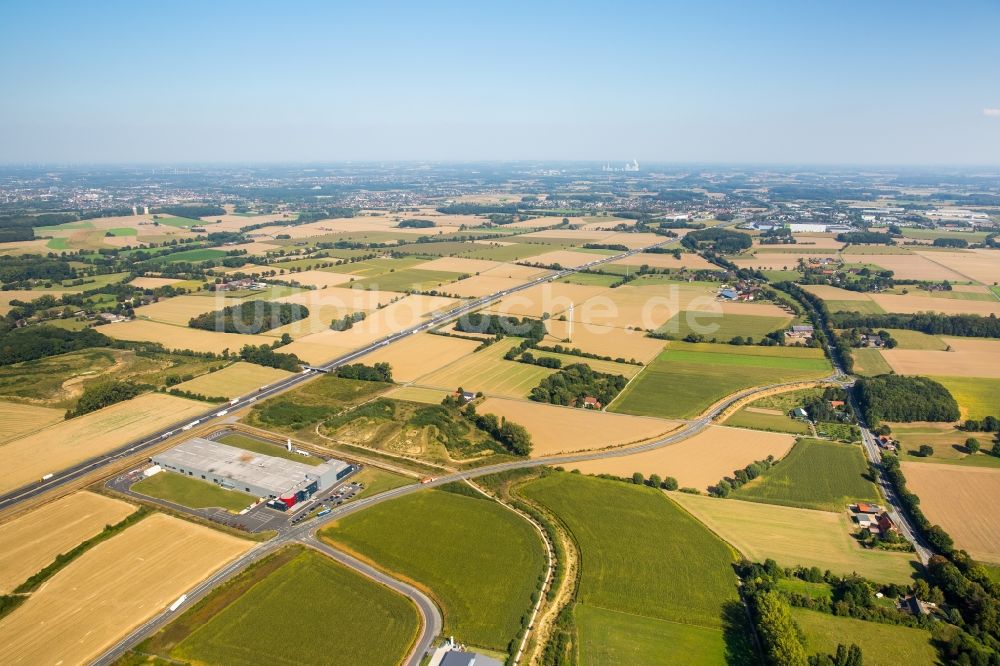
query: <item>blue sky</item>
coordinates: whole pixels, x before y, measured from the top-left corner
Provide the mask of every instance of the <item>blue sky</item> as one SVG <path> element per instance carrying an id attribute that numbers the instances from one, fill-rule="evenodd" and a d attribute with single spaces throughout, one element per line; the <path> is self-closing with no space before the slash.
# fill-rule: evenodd
<path id="1" fill-rule="evenodd" d="M 7 2 L 0 6 L 0 162 L 133 162 L 543 159 L 842 164 L 1000 164 L 1000 2 L 623 2 L 525 3 L 241 2 Z"/>

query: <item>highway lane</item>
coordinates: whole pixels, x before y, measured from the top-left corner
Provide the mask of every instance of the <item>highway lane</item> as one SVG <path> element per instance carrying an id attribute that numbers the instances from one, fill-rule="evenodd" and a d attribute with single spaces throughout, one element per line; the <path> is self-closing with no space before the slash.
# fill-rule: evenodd
<path id="1" fill-rule="evenodd" d="M 318 366 L 308 368 L 302 372 L 261 388 L 257 391 L 206 411 L 191 421 L 178 422 L 119 448 L 66 469 L 52 472 L 52 476 L 27 485 L 0 496 L 0 511 L 64 485 L 115 461 L 128 457 L 193 427 L 225 418 L 229 412 L 249 406 L 256 401 L 290 389 L 323 373 L 352 362 L 380 348 L 459 317 L 510 295 L 588 268 L 619 260 L 650 248 L 676 242 L 675 238 L 652 245 L 605 257 L 576 267 L 552 272 L 515 287 L 469 301 L 416 325 L 379 339 L 362 348 Z"/>

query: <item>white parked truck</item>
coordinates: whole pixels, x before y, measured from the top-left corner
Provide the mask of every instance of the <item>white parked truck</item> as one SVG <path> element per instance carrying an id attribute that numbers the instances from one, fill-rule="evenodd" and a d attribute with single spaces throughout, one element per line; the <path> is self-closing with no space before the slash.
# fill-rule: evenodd
<path id="1" fill-rule="evenodd" d="M 174 602 L 170 605 L 169 609 L 170 613 L 175 611 L 187 600 L 187 595 L 183 594 Z"/>

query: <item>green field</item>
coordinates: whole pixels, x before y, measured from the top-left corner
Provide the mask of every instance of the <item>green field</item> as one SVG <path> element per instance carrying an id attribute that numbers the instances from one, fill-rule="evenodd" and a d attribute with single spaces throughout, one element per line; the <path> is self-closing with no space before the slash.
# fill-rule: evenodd
<path id="1" fill-rule="evenodd" d="M 391 384 L 340 378 L 327 374 L 300 387 L 256 404 L 244 420 L 249 424 L 269 429 L 292 432 L 329 418 L 342 411 L 390 388 Z"/>
<path id="2" fill-rule="evenodd" d="M 797 507 L 833 511 L 844 511 L 847 503 L 860 500 L 879 501 L 879 494 L 875 485 L 864 476 L 868 473 L 867 463 L 860 446 L 809 439 L 800 439 L 787 456 L 759 477 L 733 492 L 732 496 L 739 499 Z"/>
<path id="3" fill-rule="evenodd" d="M 365 511 L 348 516 L 321 533 L 323 538 L 371 560 L 377 566 L 413 582 L 433 596 L 443 611 L 445 635 L 454 635 L 458 641 L 494 650 L 504 651 L 520 631 L 520 617 L 531 609 L 531 597 L 544 566 L 544 555 L 539 537 L 531 525 L 499 504 L 483 497 L 472 497 L 442 490 L 429 490 L 373 506 Z"/>
<path id="4" fill-rule="evenodd" d="M 593 273 L 573 273 L 557 280 L 558 282 L 582 285 L 608 287 L 621 279 L 619 276 Z"/>
<path id="5" fill-rule="evenodd" d="M 908 227 L 902 229 L 902 235 L 907 238 L 927 240 L 931 240 L 939 238 L 959 239 L 963 239 L 971 243 L 975 243 L 982 242 L 988 234 L 987 232 L 968 232 L 939 229 L 930 229 L 912 228 Z"/>
<path id="6" fill-rule="evenodd" d="M 215 591 L 139 647 L 139 651 L 189 663 L 241 665 L 266 664 L 287 665 L 329 663 L 334 654 L 337 663 L 398 665 L 410 650 L 420 626 L 419 616 L 411 601 L 312 550 L 288 549 L 266 559 Z"/>
<path id="7" fill-rule="evenodd" d="M 1000 379 L 992 378 L 964 377 L 948 377 L 934 376 L 933 379 L 943 384 L 955 398 L 962 410 L 962 418 L 980 419 L 990 415 L 1000 417 L 1000 401 L 997 396 L 1000 395 Z"/>
<path id="8" fill-rule="evenodd" d="M 370 466 L 366 466 L 359 472 L 352 476 L 349 480 L 365 484 L 364 488 L 356 495 L 355 500 L 366 496 L 378 494 L 395 488 L 413 484 L 415 479 Z"/>
<path id="9" fill-rule="evenodd" d="M 321 464 L 322 460 L 315 456 L 306 457 L 289 451 L 281 444 L 265 442 L 257 438 L 237 433 L 231 433 L 214 439 L 218 442 L 264 455 L 281 458 L 313 466 Z"/>
<path id="10" fill-rule="evenodd" d="M 160 224 L 180 228 L 187 228 L 193 226 L 204 226 L 206 223 L 196 219 L 173 216 L 158 216 L 154 221 Z"/>
<path id="11" fill-rule="evenodd" d="M 892 370 L 888 363 L 881 354 L 878 349 L 870 348 L 859 348 L 850 350 L 854 363 L 853 373 L 858 375 L 868 377 L 890 373 Z"/>
<path id="12" fill-rule="evenodd" d="M 550 251 L 552 247 L 545 245 L 514 242 L 508 245 L 498 246 L 489 245 L 485 243 L 474 244 L 471 249 L 458 252 L 460 257 L 471 258 L 506 262 L 507 261 L 527 260 L 531 257 Z M 467 248 L 470 246 L 465 244 Z"/>
<path id="13" fill-rule="evenodd" d="M 880 582 L 909 583 L 918 566 L 912 553 L 882 551 L 862 548 L 852 534 L 857 528 L 851 521 L 846 511 L 830 512 L 675 492 L 670 497 L 708 527 L 751 560 L 761 562 L 770 557 L 784 567 L 798 566 L 815 567 L 842 575 L 857 573 Z"/>
<path id="14" fill-rule="evenodd" d="M 351 262 L 322 269 L 329 272 L 353 274 L 359 278 L 372 278 L 387 275 L 393 272 L 402 272 L 426 260 L 413 257 L 403 257 L 401 258 L 380 258 Z"/>
<path id="15" fill-rule="evenodd" d="M 948 345 L 939 337 L 921 332 L 902 329 L 886 329 L 897 342 L 900 349 L 935 350 L 941 351 L 946 350 Z"/>
<path id="16" fill-rule="evenodd" d="M 456 281 L 461 277 L 461 273 L 415 269 L 407 269 L 382 274 L 377 276 L 353 282 L 351 287 L 364 289 L 402 292 L 409 291 L 420 291 L 441 290 L 447 292 L 447 284 Z"/>
<path id="17" fill-rule="evenodd" d="M 64 237 L 56 237 L 49 240 L 46 244 L 46 248 L 53 250 L 69 250 L 68 242 L 68 238 Z"/>
<path id="18" fill-rule="evenodd" d="M 141 494 L 171 502 L 194 509 L 217 507 L 236 513 L 254 503 L 255 497 L 246 493 L 225 489 L 208 480 L 197 479 L 176 473 L 164 471 L 145 479 L 133 485 L 131 489 Z"/>
<path id="19" fill-rule="evenodd" d="M 127 227 L 120 228 L 112 228 L 107 230 L 107 233 L 109 233 L 113 236 L 123 237 L 128 236 L 138 236 L 138 232 L 135 228 Z"/>
<path id="20" fill-rule="evenodd" d="M 723 397 L 750 387 L 826 376 L 831 368 L 819 349 L 779 347 L 755 347 L 671 342 L 665 350 L 633 380 L 611 405 L 610 411 L 640 415 L 683 418 L 695 416 Z"/>
<path id="21" fill-rule="evenodd" d="M 194 262 L 198 262 L 225 257 L 227 252 L 219 249 L 209 248 L 198 248 L 175 253 L 154 258 L 150 261 L 159 263 Z"/>
<path id="22" fill-rule="evenodd" d="M 743 615 L 731 566 L 735 556 L 729 547 L 657 490 L 569 473 L 553 473 L 523 486 L 523 495 L 547 507 L 569 527 L 580 549 L 582 564 L 575 610 L 579 638 L 580 664 L 616 664 L 665 663 L 664 656 L 677 646 L 683 646 L 686 664 L 753 663 L 753 659 L 745 641 Z"/>
<path id="23" fill-rule="evenodd" d="M 728 314 L 718 317 L 710 317 L 703 313 L 694 313 L 692 318 L 687 311 L 681 311 L 657 331 L 677 339 L 681 339 L 692 333 L 701 333 L 701 329 L 707 327 L 714 330 L 710 333 L 702 333 L 706 339 L 715 339 L 720 342 L 727 342 L 736 336 L 749 337 L 756 341 L 774 331 L 786 328 L 790 323 L 792 317 L 767 317 L 750 315 Z M 699 330 L 692 330 L 692 322 Z"/>
<path id="24" fill-rule="evenodd" d="M 802 272 L 795 270 L 763 270 L 761 271 L 770 282 L 774 283 L 784 281 L 798 281 L 802 276 Z"/>
<path id="25" fill-rule="evenodd" d="M 869 300 L 826 300 L 825 302 L 828 308 L 831 313 L 842 312 L 858 312 L 864 314 L 881 314 L 885 313 L 883 308 L 873 301 Z"/>
<path id="26" fill-rule="evenodd" d="M 792 608 L 793 617 L 805 635 L 807 654 L 824 653 L 835 653 L 838 644 L 857 644 L 862 649 L 865 666 L 897 666 L 902 663 L 911 666 L 933 666 L 940 663 L 929 632 L 925 630 L 865 621 L 847 617 L 841 617 L 800 608 Z"/>
<path id="27" fill-rule="evenodd" d="M 768 431 L 798 434 L 809 434 L 810 430 L 807 424 L 803 421 L 793 419 L 784 414 L 780 415 L 748 411 L 744 408 L 739 410 L 726 420 L 724 425 L 735 427 L 740 427 Z"/>

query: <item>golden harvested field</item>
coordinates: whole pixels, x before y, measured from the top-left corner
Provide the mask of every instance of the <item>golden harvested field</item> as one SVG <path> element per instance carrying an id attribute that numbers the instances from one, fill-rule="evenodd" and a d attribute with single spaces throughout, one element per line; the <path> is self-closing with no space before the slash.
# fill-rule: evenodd
<path id="1" fill-rule="evenodd" d="M 607 235 L 607 232 L 592 232 L 562 228 L 560 229 L 551 229 L 525 234 L 525 237 L 574 237 L 584 239 L 600 238 Z M 530 228 L 544 228 L 560 224 L 563 218 L 552 216 L 543 216 L 505 225 L 505 228 L 521 229 Z M 566 217 L 571 225 L 584 224 L 584 219 L 580 217 Z"/>
<path id="2" fill-rule="evenodd" d="M 926 296 L 912 292 L 905 295 L 883 294 L 870 294 L 870 299 L 883 308 L 886 312 L 907 314 L 931 311 L 947 314 L 977 314 L 983 316 L 988 316 L 995 313 L 1000 315 L 1000 301 L 968 300 Z"/>
<path id="3" fill-rule="evenodd" d="M 797 242 L 795 247 L 807 251 L 813 248 L 818 249 L 842 249 L 845 244 L 839 241 L 837 241 L 834 234 L 821 235 L 817 234 L 804 233 L 802 234 L 796 234 L 795 238 Z M 768 248 L 775 246 L 761 246 L 760 250 L 766 252 Z"/>
<path id="4" fill-rule="evenodd" d="M 1000 341 L 972 340 L 959 342 L 954 338 L 945 338 L 945 343 L 952 345 L 953 351 L 940 351 L 909 349 L 882 349 L 881 354 L 897 374 L 918 375 L 937 375 L 957 377 L 977 377 L 1000 378 Z"/>
<path id="5" fill-rule="evenodd" d="M 61 470 L 112 450 L 144 435 L 185 420 L 205 411 L 207 404 L 159 393 L 149 393 L 76 418 L 39 429 L 31 434 L 0 446 L 0 467 L 4 472 L 0 479 L 0 492 L 9 491 L 41 478 L 45 474 Z"/>
<path id="6" fill-rule="evenodd" d="M 280 369 L 266 367 L 240 361 L 221 370 L 199 376 L 192 380 L 179 384 L 174 388 L 210 397 L 223 397 L 230 398 L 240 396 L 254 391 L 259 388 L 278 381 L 294 374 Z"/>
<path id="7" fill-rule="evenodd" d="M 218 268 L 214 269 L 217 272 L 221 272 L 228 275 L 231 274 L 241 273 L 245 275 L 256 276 L 275 269 L 270 267 L 258 265 L 251 263 L 247 263 L 237 267 Z"/>
<path id="8" fill-rule="evenodd" d="M 352 276 L 348 274 L 319 270 L 309 270 L 300 272 L 287 274 L 284 279 L 291 280 L 306 286 L 325 287 L 340 285 L 344 283 L 349 282 Z"/>
<path id="9" fill-rule="evenodd" d="M 851 535 L 854 528 L 846 512 L 837 513 L 673 492 L 668 496 L 751 560 L 761 562 L 770 557 L 783 566 L 816 566 L 842 576 L 857 573 L 881 582 L 908 583 L 912 577 L 912 554 L 863 549 Z"/>
<path id="10" fill-rule="evenodd" d="M 607 255 L 594 253 L 582 252 L 578 252 L 570 250 L 555 250 L 526 258 L 524 261 L 534 264 L 549 265 L 553 265 L 557 264 L 563 267 L 570 267 L 574 268 L 593 261 L 602 259 L 607 257 Z"/>
<path id="11" fill-rule="evenodd" d="M 220 310 L 228 306 L 242 303 L 240 299 L 228 298 L 221 293 L 212 296 L 192 295 L 183 295 L 165 299 L 136 309 L 135 314 L 137 319 L 144 319 L 186 327 L 190 319 L 201 314 Z"/>
<path id="12" fill-rule="evenodd" d="M 655 254 L 639 253 L 614 262 L 610 265 L 627 266 L 638 266 L 647 265 L 655 268 L 678 269 L 682 268 L 695 269 L 706 269 L 711 270 L 719 268 L 695 253 L 682 253 L 680 259 L 675 259 L 673 254 Z"/>
<path id="13" fill-rule="evenodd" d="M 388 362 L 392 367 L 393 379 L 398 382 L 408 382 L 439 369 L 470 354 L 479 346 L 477 342 L 426 333 L 419 333 L 364 356 L 363 363 L 370 365 L 377 362 Z"/>
<path id="14" fill-rule="evenodd" d="M 544 312 L 554 317 L 568 309 L 572 305 L 578 306 L 591 297 L 611 292 L 603 287 L 545 282 L 508 296 L 490 306 L 488 311 L 508 315 L 541 317 Z"/>
<path id="15" fill-rule="evenodd" d="M 412 267 L 421 270 L 451 272 L 462 274 L 467 273 L 473 275 L 486 272 L 492 269 L 497 268 L 504 265 L 500 262 L 487 260 L 473 259 L 457 257 L 444 257 L 433 260 Z"/>
<path id="16" fill-rule="evenodd" d="M 282 347 L 282 352 L 295 354 L 309 363 L 321 363 L 345 354 L 392 333 L 416 325 L 425 319 L 429 314 L 457 303 L 454 299 L 414 294 L 399 300 L 381 309 L 369 313 L 367 318 L 345 331 L 334 331 L 327 328 L 319 332 L 296 339 L 293 343 Z"/>
<path id="17" fill-rule="evenodd" d="M 667 239 L 656 234 L 650 233 L 614 233 L 611 235 L 603 238 L 599 241 L 604 244 L 623 245 L 631 249 L 645 248 L 664 243 Z"/>
<path id="18" fill-rule="evenodd" d="M 804 285 L 802 288 L 825 300 L 854 301 L 871 301 L 869 293 L 856 292 L 828 285 Z"/>
<path id="19" fill-rule="evenodd" d="M 964 252 L 918 252 L 917 254 L 969 279 L 991 285 L 1000 282 L 1000 253 L 995 250 L 981 249 L 975 249 Z"/>
<path id="20" fill-rule="evenodd" d="M 546 346 L 561 344 L 578 348 L 585 352 L 597 354 L 614 358 L 636 359 L 643 362 L 648 362 L 657 356 L 665 345 L 666 341 L 645 337 L 644 332 L 613 327 L 554 320 L 545 321 L 549 334 L 542 342 Z"/>
<path id="21" fill-rule="evenodd" d="M 462 297 L 479 297 L 494 294 L 523 284 L 525 279 L 501 277 L 495 277 L 487 275 L 478 275 L 446 285 L 441 290 L 451 295 Z"/>
<path id="22" fill-rule="evenodd" d="M 282 249 L 280 245 L 271 244 L 266 242 L 257 241 L 228 246 L 224 247 L 226 251 L 246 251 L 248 255 L 264 255 L 268 252 Z"/>
<path id="23" fill-rule="evenodd" d="M 918 462 L 903 462 L 902 467 L 908 486 L 920 499 L 920 507 L 932 523 L 939 524 L 955 541 L 957 547 L 967 550 L 974 558 L 994 563 L 1000 563 L 1000 512 L 993 509 L 1000 500 L 1000 469 Z"/>
<path id="24" fill-rule="evenodd" d="M 570 452 L 609 448 L 649 440 L 673 431 L 680 426 L 680 422 L 649 417 L 640 417 L 566 407 L 528 401 L 490 397 L 476 407 L 479 414 L 491 413 L 502 416 L 527 428 L 532 433 L 533 447 L 531 456 L 535 458 Z"/>
<path id="25" fill-rule="evenodd" d="M 198 525 L 156 513 L 95 547 L 65 567 L 15 611 L 0 623 L 0 662 L 7 664 L 73 664 L 89 662 L 134 628 L 167 607 L 183 593 L 250 548 L 250 542 Z"/>
<path id="26" fill-rule="evenodd" d="M 154 289 L 175 284 L 184 281 L 179 279 L 155 277 L 138 277 L 130 281 L 129 284 L 142 289 Z"/>
<path id="27" fill-rule="evenodd" d="M 106 525 L 118 523 L 133 512 L 136 507 L 126 502 L 85 491 L 80 491 L 43 505 L 0 526 L 0 594 L 7 594 L 30 577 L 48 565 L 61 553 L 66 552 L 101 532 Z"/>
<path id="28" fill-rule="evenodd" d="M 57 290 L 35 291 L 27 290 L 5 290 L 0 292 L 0 316 L 4 315 L 12 309 L 10 304 L 12 300 L 18 300 L 24 302 L 28 302 L 46 295 L 50 295 L 58 297 L 68 292 Z"/>
<path id="29" fill-rule="evenodd" d="M 702 312 L 723 312 L 722 304 L 717 300 L 713 291 L 707 287 L 680 283 L 671 283 L 640 287 L 626 286 L 615 289 L 597 288 L 601 291 L 582 303 L 577 303 L 573 311 L 573 319 L 580 325 L 592 325 L 640 328 L 644 330 L 655 330 L 672 319 L 681 310 L 696 310 Z"/>
<path id="30" fill-rule="evenodd" d="M 921 255 L 891 254 L 879 255 L 866 255 L 858 259 L 858 263 L 868 263 L 877 265 L 894 272 L 894 277 L 903 279 L 963 281 L 967 279 L 960 274 Z"/>
<path id="31" fill-rule="evenodd" d="M 570 466 L 588 474 L 606 473 L 629 478 L 635 472 L 642 472 L 646 477 L 655 473 L 662 477 L 674 476 L 682 487 L 692 487 L 704 490 L 735 470 L 771 455 L 780 459 L 790 450 L 796 440 L 794 435 L 775 433 L 714 425 L 688 439 L 650 451 L 621 457 L 575 463 Z"/>
<path id="32" fill-rule="evenodd" d="M 327 287 L 329 288 L 301 292 L 288 296 L 277 298 L 274 302 L 294 303 L 303 305 L 310 309 L 326 306 L 342 309 L 349 312 L 375 310 L 381 305 L 387 305 L 395 299 L 402 299 L 404 295 L 397 292 L 393 292 L 357 289 L 342 287 Z"/>
<path id="33" fill-rule="evenodd" d="M 100 327 L 100 331 L 110 337 L 123 340 L 158 342 L 168 349 L 189 349 L 194 351 L 220 353 L 226 349 L 236 353 L 246 344 L 258 346 L 262 344 L 270 345 L 276 339 L 269 336 L 222 333 L 145 320 L 133 320 Z"/>
<path id="34" fill-rule="evenodd" d="M 518 338 L 506 338 L 478 352 L 467 355 L 435 372 L 423 376 L 416 382 L 418 386 L 453 390 L 460 386 L 469 391 L 482 392 L 487 395 L 521 398 L 526 397 L 532 388 L 536 387 L 543 378 L 555 372 L 555 370 L 504 359 L 504 354 L 519 343 Z"/>
<path id="35" fill-rule="evenodd" d="M 65 410 L 56 409 L 32 405 L 0 401 L 0 443 L 2 443 L 49 425 L 63 420 Z"/>

